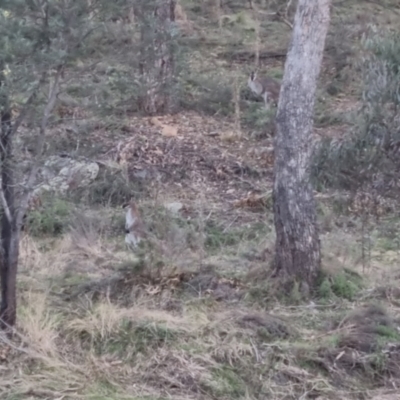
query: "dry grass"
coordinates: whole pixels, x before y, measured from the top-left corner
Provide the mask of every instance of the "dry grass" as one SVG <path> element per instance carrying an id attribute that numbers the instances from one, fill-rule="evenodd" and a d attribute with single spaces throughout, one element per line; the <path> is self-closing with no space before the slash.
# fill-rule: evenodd
<path id="1" fill-rule="evenodd" d="M 252 59 L 245 59 L 259 35 L 262 70 L 280 75 L 283 63 L 281 58 L 262 58 L 263 51 L 285 49 L 289 31 L 286 25 L 268 18 L 253 32 L 254 12 L 243 8 L 243 2 L 226 2 L 242 8 L 232 11 L 224 4 L 221 25 L 197 14 L 198 3 L 187 0 L 181 4 L 199 38 L 189 60 L 191 73 L 190 96 L 198 110 L 228 117 L 206 118 L 194 111 L 162 118 L 166 126 L 179 126 L 179 146 L 170 151 L 171 138 L 163 139 L 147 119 L 133 117 L 125 121 L 129 138 L 124 131 L 120 138 L 128 156 L 139 152 L 145 169 L 150 165 L 171 168 L 170 177 L 183 170 L 177 181 L 146 190 L 155 195 L 140 199 L 141 212 L 158 246 L 148 246 L 139 256 L 128 253 L 123 245 L 123 231 L 109 235 L 108 230 L 114 210 L 100 210 L 100 218 L 76 214 L 71 219 L 69 232 L 60 238 L 35 239 L 25 235 L 21 243 L 18 323 L 13 341 L 0 335 L 0 398 L 6 400 L 39 399 L 76 400 L 235 399 L 307 400 L 398 399 L 395 389 L 400 384 L 399 331 L 400 294 L 393 290 L 400 285 L 399 254 L 380 241 L 377 227 L 371 227 L 372 249 L 367 269 L 361 260 L 359 226 L 338 228 L 336 213 L 322 216 L 325 287 L 311 304 L 299 303 L 295 292 L 283 299 L 266 279 L 266 268 L 271 256 L 264 248 L 273 248 L 273 233 L 269 205 L 255 212 L 249 204 L 255 193 L 267 193 L 270 189 L 270 161 L 254 155 L 271 145 L 271 139 L 253 139 L 238 115 L 251 112 L 240 91 Z M 385 18 L 384 13 L 377 13 L 383 6 L 368 1 L 369 8 L 359 9 L 359 2 L 351 1 L 351 5 L 335 6 L 332 31 L 345 22 L 355 35 L 369 17 Z M 351 81 L 344 100 L 339 96 L 322 104 L 322 114 L 354 110 L 358 81 L 349 69 L 341 90 Z M 90 130 L 85 137 L 88 143 L 116 143 L 116 132 L 103 128 Z M 183 202 L 185 218 L 170 216 L 162 207 L 163 202 Z M 331 77 L 331 61 L 327 60 L 321 87 L 321 97 Z M 357 272 L 362 278 L 362 286 L 347 285 L 354 275 L 346 271 Z M 338 135 L 337 125 L 320 130 L 322 135 Z M 242 136 L 233 141 L 230 132 L 240 131 Z M 332 34 L 330 41 L 334 46 L 341 39 Z M 228 59 L 217 54 L 228 49 Z M 235 79 L 234 101 L 232 105 L 232 83 Z M 243 67 L 243 77 L 236 71 Z M 239 203 L 247 207 L 233 207 Z"/>
<path id="2" fill-rule="evenodd" d="M 14 341 L 0 337 L 0 387 L 2 399 L 135 399 L 154 398 L 201 399 L 210 398 L 231 399 L 286 398 L 354 399 L 367 382 L 372 394 L 390 395 L 390 385 L 399 381 L 396 370 L 399 321 L 394 307 L 366 306 L 348 313 L 356 304 L 339 298 L 321 299 L 314 305 L 285 306 L 275 300 L 266 313 L 262 300 L 251 294 L 256 285 L 254 278 L 246 282 L 247 270 L 261 266 L 263 262 L 256 258 L 245 266 L 239 275 L 233 261 L 246 260 L 237 253 L 230 256 L 231 268 L 226 263 L 227 248 L 221 249 L 210 258 L 216 268 L 191 268 L 186 277 L 176 282 L 177 270 L 169 267 L 149 275 L 147 265 L 133 273 L 130 264 L 133 256 L 118 248 L 118 243 L 104 238 L 101 233 L 86 235 L 85 230 L 74 230 L 50 244 L 25 237 L 21 244 L 21 264 L 25 266 L 20 276 L 20 304 L 18 325 Z M 84 291 L 67 299 L 64 294 L 65 287 L 89 286 L 114 274 L 118 269 L 121 278 L 118 291 L 136 294 L 128 304 L 123 296 L 113 296 L 112 287 L 104 285 L 94 297 Z M 324 238 L 324 248 L 337 258 L 344 239 L 338 234 L 332 233 Z M 218 293 L 228 287 L 242 293 L 240 297 L 221 297 Z M 357 256 L 346 252 L 340 265 L 349 267 Z M 206 290 L 192 290 L 201 281 L 210 284 Z M 367 288 L 356 296 L 360 299 L 372 292 Z M 340 270 L 340 266 L 328 267 L 332 276 Z M 240 247 L 251 247 L 254 243 L 241 240 Z M 178 276 L 186 275 L 181 266 Z M 218 270 L 219 260 L 224 267 Z M 207 265 L 207 257 L 201 260 Z M 115 267 L 125 262 L 122 268 Z"/>

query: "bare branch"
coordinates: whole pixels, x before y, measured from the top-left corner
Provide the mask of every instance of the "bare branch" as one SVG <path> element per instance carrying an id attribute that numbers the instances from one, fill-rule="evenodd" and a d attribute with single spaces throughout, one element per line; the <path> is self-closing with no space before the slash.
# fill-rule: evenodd
<path id="1" fill-rule="evenodd" d="M 256 9 L 257 13 L 268 17 L 277 17 L 290 28 L 293 29 L 293 25 L 288 19 L 286 15 L 282 15 L 282 13 L 278 11 L 276 12 L 267 12 L 262 10 Z"/>
<path id="2" fill-rule="evenodd" d="M 48 123 L 51 113 L 54 108 L 59 90 L 60 79 L 63 69 L 63 65 L 60 65 L 57 69 L 53 84 L 50 88 L 49 93 L 48 100 L 44 110 L 41 122 L 38 141 L 35 154 L 36 159 L 29 173 L 25 186 L 25 193 L 21 201 L 17 216 L 16 224 L 19 228 L 22 224 L 23 218 L 33 192 L 33 188 L 40 165 L 41 160 L 40 159 L 43 153 L 46 137 L 45 135 Z"/>
<path id="3" fill-rule="evenodd" d="M 277 15 L 282 21 L 283 22 L 292 29 L 293 29 L 293 24 L 290 22 L 289 17 L 289 10 L 292 4 L 292 0 L 288 0 L 285 10 L 285 12 L 283 16 L 281 13 L 277 12 Z"/>
<path id="4" fill-rule="evenodd" d="M 47 74 L 43 73 L 41 78 L 38 83 L 38 84 L 29 97 L 25 103 L 22 110 L 13 125 L 10 134 L 11 135 L 15 134 L 22 123 L 28 114 L 30 110 L 30 107 L 36 97 L 38 91 L 44 83 Z"/>
<path id="5" fill-rule="evenodd" d="M 3 207 L 4 212 L 9 223 L 11 226 L 13 219 L 7 201 L 5 197 L 4 192 L 2 188 L 0 188 L 0 197 L 1 203 Z"/>
<path id="6" fill-rule="evenodd" d="M 285 13 L 285 17 L 288 21 L 288 15 L 290 7 L 292 3 L 292 0 L 288 0 L 288 2 L 286 6 Z"/>
<path id="7" fill-rule="evenodd" d="M 292 29 L 293 29 L 293 25 L 286 17 L 281 15 L 282 14 L 277 13 L 277 15 L 283 23 L 284 23 L 289 27 Z"/>
<path id="8" fill-rule="evenodd" d="M 77 70 L 78 71 L 74 74 L 71 74 L 67 77 L 63 78 L 63 83 L 65 84 L 72 80 L 73 79 L 77 77 L 75 76 L 81 75 L 89 71 L 103 61 L 101 58 L 100 60 L 98 60 Z"/>

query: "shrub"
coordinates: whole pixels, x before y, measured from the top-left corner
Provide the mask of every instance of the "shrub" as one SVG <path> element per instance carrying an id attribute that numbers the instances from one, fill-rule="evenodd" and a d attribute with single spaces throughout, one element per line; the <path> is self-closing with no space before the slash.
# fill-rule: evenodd
<path id="1" fill-rule="evenodd" d="M 265 109 L 263 102 L 251 103 L 244 111 L 243 116 L 243 121 L 244 125 L 253 131 L 253 136 L 260 138 L 273 134 L 274 124 L 274 116 L 276 109 L 272 107 L 268 110 Z"/>
<path id="2" fill-rule="evenodd" d="M 68 202 L 59 198 L 52 198 L 49 196 L 45 196 L 42 201 L 42 206 L 40 209 L 32 211 L 28 214 L 26 224 L 31 235 L 36 236 L 47 235 L 56 236 L 64 233 L 68 225 L 70 212 L 72 207 Z"/>
<path id="3" fill-rule="evenodd" d="M 80 203 L 85 202 L 90 205 L 115 206 L 119 207 L 131 199 L 136 194 L 145 190 L 147 180 L 137 180 L 133 183 L 126 172 L 120 168 L 105 167 L 100 169 L 99 175 L 93 183 L 89 187 L 80 189 L 74 192 L 73 198 L 79 200 Z"/>
<path id="4" fill-rule="evenodd" d="M 216 74 L 217 75 L 191 76 L 187 77 L 184 86 L 183 96 L 181 102 L 182 107 L 188 109 L 193 109 L 210 115 L 214 115 L 218 113 L 224 115 L 228 115 L 233 114 L 234 106 L 232 101 L 233 97 L 232 84 L 227 78 Z"/>
<path id="5" fill-rule="evenodd" d="M 381 193 L 392 193 L 396 186 L 397 176 L 396 172 L 400 166 L 400 158 L 396 155 L 399 149 L 400 137 L 400 33 L 386 32 L 380 34 L 374 33 L 364 39 L 363 44 L 366 54 L 362 62 L 361 68 L 363 75 L 363 88 L 362 97 L 363 105 L 355 121 L 352 134 L 344 139 L 325 139 L 316 150 L 313 168 L 313 177 L 316 184 L 320 187 L 328 187 L 342 189 L 376 188 Z"/>
<path id="6" fill-rule="evenodd" d="M 321 277 L 321 282 L 318 288 L 318 295 L 321 299 L 325 299 L 327 300 L 333 297 L 341 298 L 349 300 L 354 300 L 357 294 L 361 290 L 362 284 L 361 277 L 356 273 L 348 269 L 344 269 L 336 274 L 324 273 Z"/>

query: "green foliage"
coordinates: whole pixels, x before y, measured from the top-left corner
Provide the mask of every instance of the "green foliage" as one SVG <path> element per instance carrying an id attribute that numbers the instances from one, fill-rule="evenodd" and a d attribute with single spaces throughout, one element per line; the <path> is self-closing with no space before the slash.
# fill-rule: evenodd
<path id="1" fill-rule="evenodd" d="M 371 355 L 370 368 L 372 369 L 370 372 L 372 376 L 376 374 L 377 373 L 381 375 L 382 374 L 386 372 L 387 372 L 389 358 L 388 360 L 388 355 L 382 352 L 378 352 Z"/>
<path id="2" fill-rule="evenodd" d="M 85 202 L 89 205 L 98 205 L 120 207 L 131 199 L 136 193 L 140 193 L 143 195 L 146 189 L 145 180 L 142 183 L 138 178 L 133 184 L 131 181 L 126 172 L 118 168 L 114 168 L 110 166 L 101 169 L 97 178 L 91 185 L 86 188 L 75 190 L 72 197 L 80 202 Z"/>
<path id="3" fill-rule="evenodd" d="M 232 83 L 224 76 L 213 74 L 215 75 L 192 76 L 188 75 L 183 83 L 183 91 L 181 101 L 181 107 L 188 109 L 194 109 L 209 115 L 221 114 L 222 115 L 229 115 L 233 114 L 234 106 L 232 101 L 233 97 L 233 90 Z"/>
<path id="4" fill-rule="evenodd" d="M 45 235 L 56 236 L 64 233 L 68 226 L 71 209 L 71 205 L 62 199 L 56 198 L 44 200 L 44 205 L 41 209 L 30 212 L 27 217 L 27 228 L 30 234 L 34 236 L 41 236 Z"/>
<path id="5" fill-rule="evenodd" d="M 155 0 L 136 0 L 135 5 L 136 24 L 116 25 L 112 27 L 113 35 L 107 35 L 111 43 L 106 43 L 105 50 L 109 55 L 117 60 L 111 71 L 103 79 L 104 84 L 100 90 L 95 88 L 100 102 L 99 111 L 105 113 L 114 112 L 139 111 L 150 112 L 143 106 L 144 100 L 152 93 L 158 99 L 157 103 L 152 103 L 158 112 L 169 111 L 162 108 L 171 105 L 174 110 L 180 96 L 180 83 L 179 78 L 184 62 L 186 47 L 179 43 L 179 30 L 177 24 L 163 18 L 165 7 L 165 3 Z M 120 5 L 108 5 L 111 14 L 118 18 L 123 17 L 132 3 L 128 1 L 120 0 Z M 172 62 L 160 63 L 160 59 L 167 57 Z"/>
<path id="6" fill-rule="evenodd" d="M 400 341 L 400 334 L 395 327 L 383 325 L 378 325 L 376 328 L 377 333 L 381 336 L 389 340 L 391 340 Z"/>
<path id="7" fill-rule="evenodd" d="M 64 275 L 61 278 L 61 284 L 63 288 L 73 288 L 88 282 L 89 281 L 87 276 L 79 273 L 75 271 L 66 271 Z"/>
<path id="8" fill-rule="evenodd" d="M 145 353 L 158 347 L 169 345 L 177 339 L 178 332 L 168 328 L 165 324 L 157 323 L 142 323 L 136 326 L 131 320 L 123 319 L 120 323 L 118 329 L 107 338 L 98 337 L 94 338 L 94 347 L 98 354 L 106 354 L 104 353 L 114 354 L 124 358 L 132 356 L 137 353 Z"/>
<path id="9" fill-rule="evenodd" d="M 331 113 L 327 111 L 325 102 L 321 101 L 317 101 L 316 104 L 314 112 L 314 124 L 318 127 L 323 127 L 330 126 L 341 123 L 342 121 L 341 117 L 339 114 Z"/>
<path id="10" fill-rule="evenodd" d="M 329 299 L 331 298 L 333 294 L 332 287 L 331 283 L 328 278 L 324 278 L 318 289 L 318 294 L 320 298 L 325 299 Z"/>
<path id="11" fill-rule="evenodd" d="M 289 304 L 298 304 L 301 302 L 302 298 L 301 292 L 300 289 L 300 284 L 296 281 L 294 281 L 291 289 L 289 295 L 289 299 L 288 297 Z"/>
<path id="12" fill-rule="evenodd" d="M 332 335 L 327 337 L 326 342 L 326 344 L 329 348 L 330 347 L 336 348 L 337 347 L 339 343 L 341 338 L 339 334 L 334 334 Z"/>
<path id="13" fill-rule="evenodd" d="M 356 296 L 362 287 L 361 277 L 349 270 L 345 269 L 338 273 L 330 275 L 326 274 L 326 273 L 321 276 L 321 282 L 318 288 L 318 296 L 322 299 L 328 300 L 329 299 L 336 296 L 336 297 L 346 299 L 351 301 L 355 299 Z"/>
<path id="14" fill-rule="evenodd" d="M 242 120 L 245 126 L 254 131 L 253 135 L 257 137 L 262 137 L 272 133 L 273 131 L 273 123 L 276 109 L 272 107 L 268 110 L 264 107 L 264 102 L 254 102 L 247 107 L 244 111 Z"/>
<path id="15" fill-rule="evenodd" d="M 285 71 L 281 68 L 272 68 L 268 70 L 268 75 L 277 80 L 282 81 L 284 72 Z"/>
<path id="16" fill-rule="evenodd" d="M 377 235 L 375 243 L 375 248 L 384 250 L 385 252 L 390 251 L 398 251 L 400 248 L 400 222 L 397 216 L 390 214 L 386 219 L 381 220 L 379 226 L 377 226 Z"/>
<path id="17" fill-rule="evenodd" d="M 313 169 L 313 177 L 320 187 L 329 187 L 349 189 L 354 189 L 367 185 L 379 185 L 381 194 L 384 190 L 395 190 L 394 182 L 397 178 L 396 172 L 400 166 L 399 159 L 397 155 L 400 132 L 398 128 L 398 121 L 400 117 L 400 34 L 395 32 L 374 32 L 365 38 L 363 44 L 367 55 L 363 60 L 360 67 L 363 73 L 364 86 L 362 95 L 363 105 L 362 109 L 354 121 L 353 134 L 345 139 L 327 139 L 323 141 L 316 151 Z"/>
<path id="18" fill-rule="evenodd" d="M 205 242 L 205 246 L 209 249 L 214 249 L 228 246 L 232 246 L 238 244 L 240 240 L 240 236 L 236 233 L 232 231 L 224 232 L 223 227 L 218 226 L 210 222 L 209 222 L 206 229 L 207 233 L 206 241 Z"/>
<path id="19" fill-rule="evenodd" d="M 266 234 L 267 226 L 264 224 L 255 224 L 251 226 L 238 228 L 232 228 L 227 230 L 223 225 L 219 225 L 212 221 L 207 221 L 205 228 L 206 236 L 205 245 L 208 250 L 212 251 L 232 246 L 235 246 L 241 242 L 256 240 Z"/>
<path id="20" fill-rule="evenodd" d="M 350 279 L 349 275 L 344 273 L 340 273 L 333 277 L 332 290 L 335 295 L 341 298 L 349 299 L 350 301 L 354 299 L 359 290 L 359 288 L 355 282 Z"/>
<path id="21" fill-rule="evenodd" d="M 367 94 L 371 94 L 376 93 L 382 96 L 389 90 L 389 94 L 396 97 L 391 98 L 399 101 L 397 94 L 400 83 L 395 79 L 400 73 L 400 55 L 399 51 L 400 47 L 400 32 L 392 31 L 383 32 L 373 31 L 371 35 L 364 38 L 364 48 L 372 53 L 372 63 L 370 59 L 366 60 L 368 67 L 374 66 L 382 68 L 381 72 L 383 75 L 380 82 L 375 82 L 376 86 L 369 87 Z M 388 79 L 391 83 L 395 83 L 394 87 L 387 87 L 388 81 L 383 81 L 383 79 Z M 375 76 L 375 71 L 369 69 L 365 70 L 367 74 L 371 72 Z M 370 86 L 372 82 L 367 81 Z M 382 63 L 378 61 L 384 61 Z"/>
<path id="22" fill-rule="evenodd" d="M 214 379 L 206 384 L 213 393 L 215 397 L 219 398 L 223 397 L 236 398 L 240 398 L 244 396 L 246 392 L 246 384 L 235 369 L 225 366 L 227 367 L 215 368 L 212 375 Z"/>
<path id="23" fill-rule="evenodd" d="M 121 263 L 121 264 L 117 265 L 115 269 L 128 275 L 138 275 L 138 276 L 144 272 L 146 268 L 146 264 L 142 260 L 138 259 L 131 259 L 133 260 L 128 260 Z"/>
<path id="24" fill-rule="evenodd" d="M 259 281 L 258 283 L 252 283 L 249 289 L 247 294 L 246 299 L 250 304 L 255 303 L 264 306 L 268 306 L 272 302 L 274 298 L 272 289 L 268 282 L 264 279 Z"/>
<path id="25" fill-rule="evenodd" d="M 11 102 L 19 104 L 24 103 L 33 90 L 47 83 L 53 71 L 62 66 L 68 66 L 77 59 L 84 56 L 86 51 L 85 40 L 93 28 L 88 18 L 87 2 L 75 0 L 68 6 L 63 7 L 59 1 L 51 0 L 46 2 L 46 8 L 39 3 L 25 0 L 12 1 L 3 1 L 0 6 L 0 63 L 6 70 L 6 84 L 3 88 L 3 96 L 6 92 Z M 45 98 L 38 92 L 35 98 L 35 104 L 38 108 Z"/>

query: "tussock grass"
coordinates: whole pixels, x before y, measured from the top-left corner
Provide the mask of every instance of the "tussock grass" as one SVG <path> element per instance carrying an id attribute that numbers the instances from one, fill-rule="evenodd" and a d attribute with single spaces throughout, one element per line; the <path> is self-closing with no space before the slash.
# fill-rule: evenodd
<path id="1" fill-rule="evenodd" d="M 272 296 L 267 303 L 261 301 L 262 291 L 253 292 L 262 275 L 248 273 L 252 269 L 262 271 L 265 262 L 262 257 L 251 257 L 245 252 L 232 253 L 225 247 L 211 253 L 212 267 L 190 266 L 186 271 L 181 262 L 179 269 L 166 265 L 161 269 L 150 263 L 157 255 L 148 258 L 143 267 L 136 268 L 138 260 L 114 241 L 109 239 L 88 220 L 82 220 L 80 225 L 71 224 L 70 232 L 55 240 L 38 241 L 26 235 L 21 243 L 20 305 L 18 325 L 13 340 L 0 337 L 0 354 L 6 353 L 5 360 L 1 359 L 0 393 L 4 399 L 37 399 L 41 398 L 84 399 L 140 399 L 172 397 L 179 399 L 219 398 L 223 399 L 296 398 L 351 399 L 368 382 L 369 389 L 382 391 L 396 375 L 399 317 L 394 310 L 381 305 L 355 306 L 362 298 L 378 296 L 368 289 L 372 279 L 378 279 L 372 270 L 362 274 L 364 285 L 351 299 L 343 299 L 338 296 L 327 299 L 315 299 L 315 304 L 283 305 Z M 347 268 L 357 267 L 357 252 L 342 249 L 343 237 L 333 228 L 324 239 L 324 252 L 330 254 L 329 260 L 341 259 L 339 263 L 327 262 L 325 267 L 333 285 L 335 277 Z M 106 285 L 94 297 L 84 290 L 75 296 L 64 297 L 65 288 L 92 284 L 119 273 L 118 296 L 113 296 L 112 286 Z M 253 248 L 255 238 L 241 235 L 239 240 L 241 249 Z M 240 297 L 219 295 L 219 291 L 228 289 L 242 292 Z M 202 290 L 192 290 L 200 282 L 209 282 Z M 126 302 L 126 293 L 135 293 L 132 301 Z M 240 259 L 243 264 L 241 273 L 236 266 Z"/>
<path id="2" fill-rule="evenodd" d="M 19 283 L 19 318 L 13 340 L 0 336 L 0 398 L 7 400 L 28 399 L 87 400 L 219 399 L 223 400 L 290 399 L 349 400 L 363 398 L 394 400 L 393 387 L 399 385 L 399 317 L 400 294 L 395 290 L 399 285 L 397 230 L 386 221 L 370 229 L 371 252 L 367 261 L 361 259 L 360 222 L 349 217 L 348 204 L 342 203 L 321 209 L 324 277 L 319 291 L 309 305 L 294 301 L 268 281 L 268 266 L 271 260 L 274 241 L 270 209 L 262 210 L 267 214 L 254 219 L 255 212 L 243 209 L 223 214 L 204 189 L 196 200 L 177 185 L 170 192 L 148 196 L 153 184 L 146 179 L 132 186 L 124 169 L 106 166 L 92 186 L 76 194 L 81 205 L 99 208 L 80 210 L 61 200 L 31 215 L 31 229 L 22 239 Z M 232 81 L 239 73 L 242 127 L 252 130 L 256 148 L 270 133 L 265 124 L 271 119 L 245 88 L 246 74 L 254 64 L 249 51 L 255 43 L 254 12 L 244 8 L 242 1 L 224 3 L 222 27 L 204 16 L 208 5 L 190 1 L 181 1 L 199 36 L 192 47 L 189 73 L 183 76 L 182 106 L 211 115 L 218 114 L 229 118 L 233 116 Z M 357 89 L 360 76 L 353 80 L 351 68 L 343 69 L 343 75 L 332 80 L 328 75 L 331 67 L 340 68 L 347 44 L 332 32 L 329 48 L 338 50 L 323 69 L 321 87 L 316 118 L 321 124 L 336 128 L 350 119 L 346 104 L 341 106 L 343 91 Z M 125 249 L 123 241 L 123 215 L 118 207 L 133 196 L 140 197 L 140 209 L 150 233 L 151 243 L 132 254 Z M 260 29 L 263 51 L 286 49 L 289 30 L 283 23 L 265 18 Z M 283 62 L 269 57 L 262 60 L 264 73 L 281 78 Z M 162 204 L 179 198 L 188 208 L 186 218 L 168 212 Z M 359 2 L 344 5 L 349 26 L 356 32 L 360 25 L 354 23 Z M 340 4 L 334 11 L 332 30 L 343 24 L 337 17 L 344 9 Z M 336 86 L 336 93 L 325 101 L 330 86 Z M 226 141 L 220 140 L 225 151 L 230 151 Z"/>

